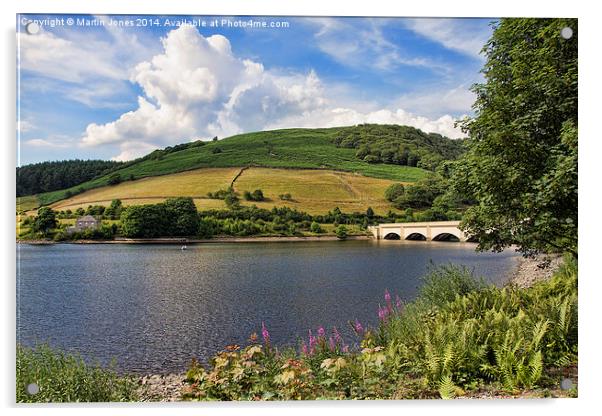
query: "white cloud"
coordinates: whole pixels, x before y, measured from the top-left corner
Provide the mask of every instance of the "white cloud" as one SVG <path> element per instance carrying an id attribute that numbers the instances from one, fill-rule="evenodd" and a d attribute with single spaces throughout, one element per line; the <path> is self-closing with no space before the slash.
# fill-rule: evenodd
<path id="1" fill-rule="evenodd" d="M 147 154 L 158 148 L 156 146 L 142 142 L 124 142 L 120 147 L 121 153 L 110 159 L 116 161 L 126 161 L 138 158 Z"/>
<path id="2" fill-rule="evenodd" d="M 454 137 L 462 135 L 453 126 L 453 118 L 448 115 L 433 120 L 404 111 L 400 105 L 386 108 L 363 104 L 355 105 L 353 101 L 330 93 L 313 70 L 305 74 L 268 71 L 258 62 L 242 59 L 234 55 L 227 37 L 219 35 L 204 37 L 193 27 L 183 26 L 168 33 L 162 41 L 163 51 L 150 59 L 137 64 L 131 74 L 131 80 L 141 87 L 144 96 L 138 97 L 138 107 L 123 114 L 116 120 L 103 124 L 89 123 L 81 140 L 82 146 L 119 145 L 120 153 L 114 159 L 125 160 L 140 156 L 156 148 L 198 138 L 223 137 L 243 132 L 282 127 L 321 127 L 356 124 L 365 122 L 405 124 Z"/>
<path id="3" fill-rule="evenodd" d="M 59 37 L 49 32 L 42 31 L 36 35 L 29 35 L 25 33 L 18 33 L 19 59 L 20 68 L 43 76 L 74 83 L 80 83 L 98 78 L 123 79 L 127 77 L 127 71 L 114 63 L 110 45 L 103 43 L 78 42 Z"/>
<path id="4" fill-rule="evenodd" d="M 397 45 L 386 38 L 382 31 L 382 25 L 387 24 L 387 19 L 366 19 L 363 25 L 357 18 L 346 21 L 340 19 L 324 18 L 307 19 L 309 23 L 319 27 L 315 35 L 316 46 L 322 51 L 340 63 L 352 67 L 366 67 L 383 71 L 390 71 L 400 66 L 409 66 L 426 68 L 439 72 L 448 72 L 447 67 L 426 57 L 414 56 L 409 56 Z"/>
<path id="5" fill-rule="evenodd" d="M 478 25 L 470 25 L 470 19 L 429 18 L 418 18 L 414 19 L 402 19 L 406 27 L 418 34 L 442 45 L 445 47 L 472 57 L 479 57 L 479 52 L 488 39 L 491 34 L 491 30 L 485 29 L 480 21 Z"/>
<path id="6" fill-rule="evenodd" d="M 138 62 L 147 58 L 157 51 L 158 41 L 146 37 L 141 39 L 134 33 L 125 29 L 113 26 L 105 26 L 105 31 L 100 33 L 77 30 L 61 32 L 61 36 L 43 30 L 36 35 L 18 33 L 18 64 L 20 69 L 31 76 L 22 87 L 22 94 L 35 94 L 41 91 L 48 93 L 58 94 L 62 97 L 76 101 L 92 108 L 124 109 L 125 101 L 122 96 L 130 92 L 129 77 L 131 68 Z M 107 17 L 97 16 L 102 21 Z"/>
<path id="7" fill-rule="evenodd" d="M 339 107 L 330 109 L 314 111 L 297 116 L 292 116 L 270 125 L 266 126 L 267 129 L 273 129 L 289 127 L 332 127 L 354 125 L 364 123 L 408 125 L 422 130 L 426 132 L 438 133 L 454 139 L 464 137 L 460 130 L 454 127 L 455 119 L 449 115 L 445 115 L 433 120 L 428 118 L 410 113 L 400 108 L 392 110 L 390 109 L 382 109 L 369 112 L 363 112 L 348 108 Z"/>
<path id="8" fill-rule="evenodd" d="M 45 138 L 37 138 L 25 140 L 24 143 L 29 146 L 37 148 L 53 148 L 55 149 L 72 147 L 74 144 L 74 140 L 72 137 L 64 135 L 51 135 Z"/>
<path id="9" fill-rule="evenodd" d="M 17 121 L 17 129 L 20 133 L 24 133 L 29 132 L 36 129 L 36 126 L 32 122 L 25 120 L 19 120 L 21 121 Z"/>
<path id="10" fill-rule="evenodd" d="M 407 109 L 415 113 L 430 117 L 438 117 L 442 114 L 462 115 L 467 113 L 470 109 L 476 98 L 473 92 L 469 91 L 469 85 L 463 84 L 461 85 L 447 89 L 435 89 L 410 93 L 401 95 L 395 100 L 394 105 Z"/>

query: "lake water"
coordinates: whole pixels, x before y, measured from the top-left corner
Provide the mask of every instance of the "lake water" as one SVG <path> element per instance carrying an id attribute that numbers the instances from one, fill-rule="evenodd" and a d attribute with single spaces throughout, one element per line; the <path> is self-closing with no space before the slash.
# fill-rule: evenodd
<path id="1" fill-rule="evenodd" d="M 43 342 L 105 364 L 114 359 L 119 370 L 138 373 L 165 373 L 185 370 L 192 356 L 204 361 L 229 344 L 245 345 L 250 333 L 257 332 L 261 337 L 261 323 L 265 322 L 274 345 L 295 345 L 299 337 L 306 337 L 308 329 L 339 327 L 347 343 L 358 342 L 351 337 L 348 321 L 358 319 L 364 324 L 374 325 L 378 322 L 377 311 L 385 289 L 407 301 L 414 298 L 429 264 L 455 263 L 468 266 L 494 284 L 503 284 L 515 266 L 517 257 L 514 252 L 494 253 L 475 253 L 473 244 L 393 241 L 324 242 L 203 244 L 189 247 L 183 252 L 178 245 L 126 245 L 114 244 L 92 245 L 19 245 L 17 249 L 17 341 L 27 345 Z"/>

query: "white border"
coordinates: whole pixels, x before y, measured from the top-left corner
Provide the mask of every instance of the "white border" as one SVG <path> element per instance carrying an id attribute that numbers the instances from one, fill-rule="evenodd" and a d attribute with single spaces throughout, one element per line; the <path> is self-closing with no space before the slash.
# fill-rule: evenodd
<path id="1" fill-rule="evenodd" d="M 294 2 L 290 0 L 216 0 L 195 2 L 183 0 L 148 1 L 99 0 L 80 2 L 65 0 L 5 0 L 1 3 L 2 37 L 2 112 L 4 131 L 2 155 L 2 223 L 1 227 L 3 264 L 5 268 L 2 280 L 3 341 L 1 345 L 3 364 L 1 391 L 3 404 L 10 413 L 81 414 L 82 406 L 21 407 L 16 409 L 14 403 L 15 277 L 14 211 L 15 207 L 14 193 L 16 152 L 15 135 L 15 13 L 89 13 L 256 15 L 379 16 L 451 16 L 474 17 L 518 16 L 541 17 L 579 17 L 579 22 L 580 188 L 580 332 L 579 400 L 553 400 L 453 402 L 434 401 L 322 403 L 318 402 L 257 404 L 227 403 L 195 406 L 113 405 L 108 409 L 100 405 L 87 406 L 84 411 L 92 415 L 125 413 L 163 415 L 166 411 L 187 414 L 280 414 L 284 412 L 295 414 L 315 414 L 339 412 L 358 414 L 374 411 L 381 413 L 460 414 L 504 414 L 525 411 L 567 415 L 587 412 L 596 406 L 602 369 L 599 362 L 601 340 L 598 302 L 595 296 L 600 293 L 602 279 L 594 261 L 600 256 L 596 241 L 596 220 L 599 216 L 600 162 L 601 155 L 599 115 L 593 113 L 600 110 L 599 55 L 600 28 L 599 16 L 591 5 L 570 1 L 549 0 L 538 4 L 521 0 L 506 0 L 494 3 L 480 0 L 431 1 L 427 0 L 400 2 L 377 0 L 354 2 L 347 0 L 306 0 Z"/>

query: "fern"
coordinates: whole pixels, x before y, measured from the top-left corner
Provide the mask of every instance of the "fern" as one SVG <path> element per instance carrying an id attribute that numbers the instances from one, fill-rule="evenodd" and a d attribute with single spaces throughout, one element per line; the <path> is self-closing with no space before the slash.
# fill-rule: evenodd
<path id="1" fill-rule="evenodd" d="M 457 388 L 452 380 L 451 376 L 447 375 L 442 377 L 440 381 L 438 391 L 442 399 L 452 399 L 456 397 L 456 392 Z"/>

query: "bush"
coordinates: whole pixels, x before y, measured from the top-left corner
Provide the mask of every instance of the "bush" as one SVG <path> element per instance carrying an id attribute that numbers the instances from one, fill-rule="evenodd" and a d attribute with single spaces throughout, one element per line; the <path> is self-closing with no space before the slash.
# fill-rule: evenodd
<path id="1" fill-rule="evenodd" d="M 112 185 L 116 185 L 122 182 L 122 179 L 120 175 L 118 174 L 114 174 L 110 176 L 108 180 L 108 184 L 112 186 Z"/>
<path id="2" fill-rule="evenodd" d="M 440 307 L 449 302 L 452 302 L 458 296 L 463 296 L 471 292 L 485 288 L 487 284 L 481 279 L 476 279 L 472 271 L 464 266 L 457 266 L 452 264 L 436 267 L 431 263 L 431 270 L 423 279 L 423 283 L 419 292 L 419 296 L 420 300 L 434 307 Z"/>
<path id="3" fill-rule="evenodd" d="M 317 234 L 320 233 L 324 232 L 323 231 L 322 227 L 315 221 L 311 223 L 310 227 L 310 231 Z"/>
<path id="4" fill-rule="evenodd" d="M 385 199 L 391 202 L 393 202 L 399 198 L 400 197 L 404 195 L 405 191 L 404 185 L 400 183 L 396 183 L 391 185 L 386 189 L 385 194 Z"/>
<path id="5" fill-rule="evenodd" d="M 136 391 L 138 385 L 132 380 L 125 377 L 120 377 L 110 368 L 105 370 L 99 366 L 89 366 L 85 364 L 82 358 L 53 350 L 46 345 L 40 345 L 33 349 L 18 345 L 16 363 L 16 402 L 113 402 L 134 401 L 138 399 Z M 32 383 L 36 383 L 40 391 L 34 395 L 27 394 L 27 386 Z"/>
<path id="6" fill-rule="evenodd" d="M 281 200 L 286 201 L 291 201 L 292 199 L 292 195 L 290 193 L 286 193 L 284 194 L 280 194 L 279 197 Z"/>
<path id="7" fill-rule="evenodd" d="M 336 228 L 335 233 L 338 239 L 346 239 L 348 235 L 348 231 L 346 227 L 344 225 L 340 225 Z"/>
<path id="8" fill-rule="evenodd" d="M 262 201 L 266 200 L 261 189 L 257 189 L 252 192 L 246 191 L 244 191 L 243 196 L 245 200 L 250 201 Z"/>

